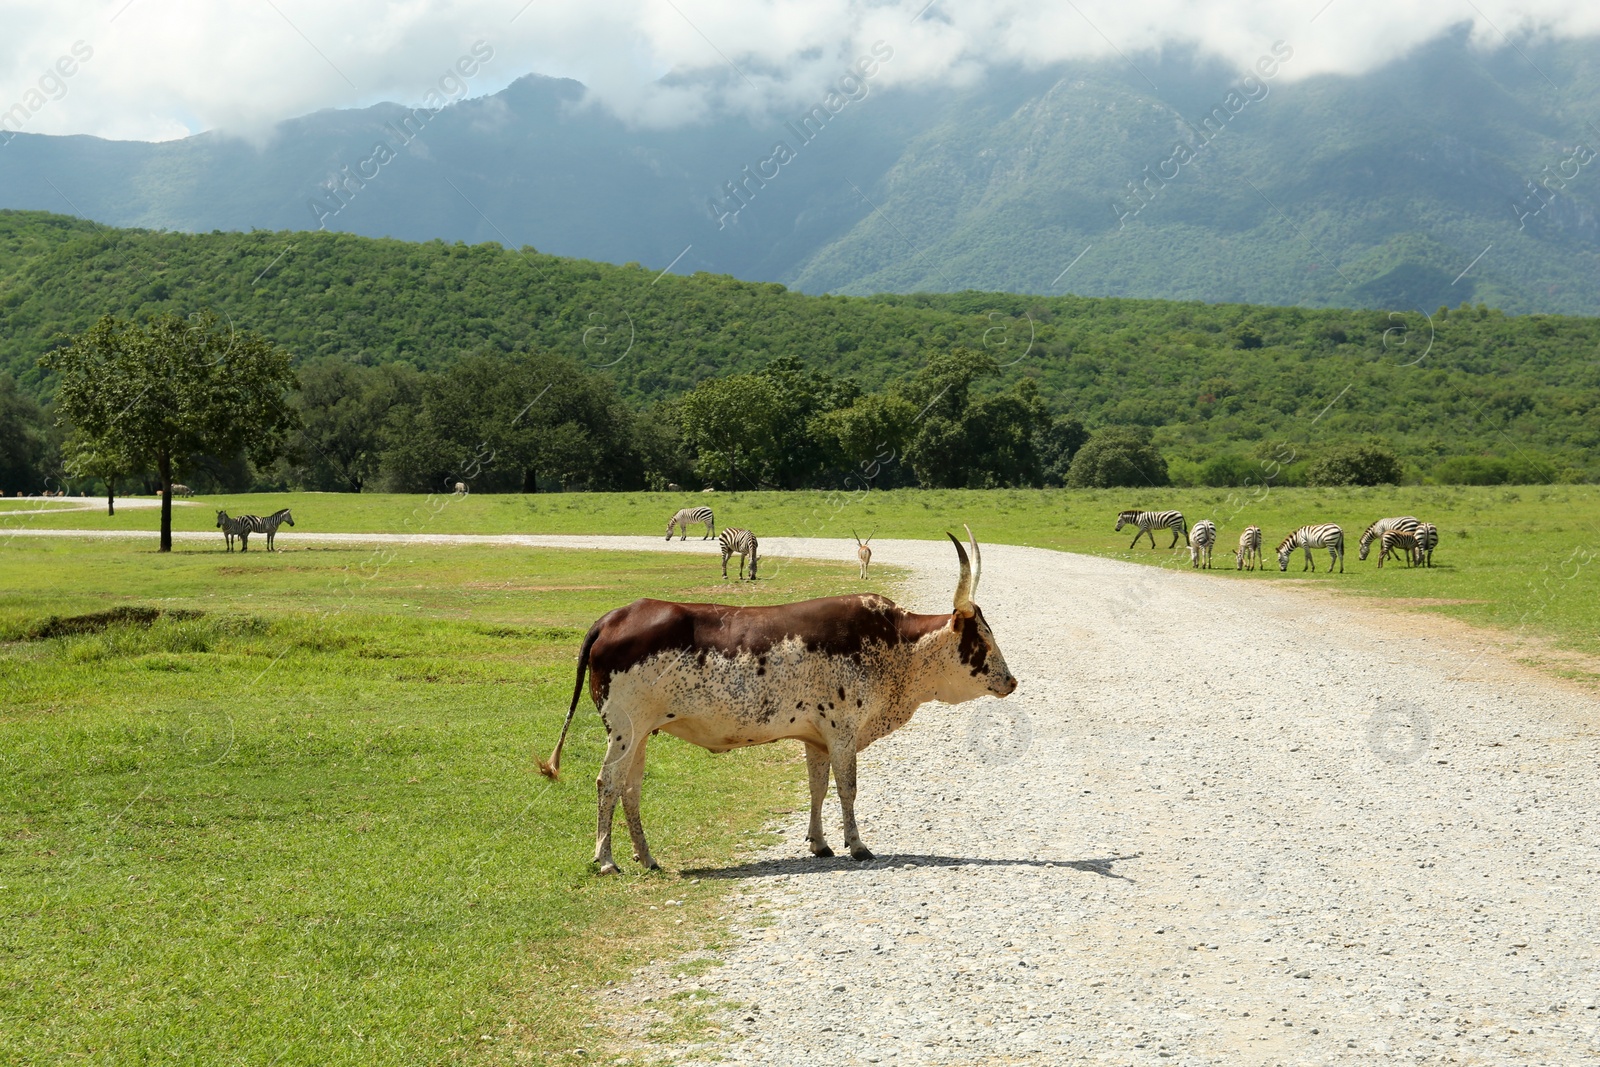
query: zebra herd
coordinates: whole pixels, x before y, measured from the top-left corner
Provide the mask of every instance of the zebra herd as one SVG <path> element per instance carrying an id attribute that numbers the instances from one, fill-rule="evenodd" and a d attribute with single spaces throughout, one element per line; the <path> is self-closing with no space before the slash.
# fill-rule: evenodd
<path id="1" fill-rule="evenodd" d="M 750 582 L 757 578 L 758 540 L 750 530 L 736 527 L 727 527 L 717 536 L 722 558 L 722 578 L 728 579 L 727 566 L 732 555 L 740 556 L 739 579 L 744 580 L 747 559 Z M 701 540 L 710 539 L 716 529 L 713 509 L 707 505 L 680 509 L 669 521 L 665 539 L 670 541 L 675 531 L 680 533 L 680 541 L 686 540 L 689 527 L 703 525 L 706 531 Z"/>
<path id="2" fill-rule="evenodd" d="M 285 508 L 277 511 L 266 517 L 251 515 L 231 517 L 224 511 L 217 511 L 216 527 L 223 531 L 228 551 L 234 551 L 234 539 L 238 537 L 241 551 L 247 551 L 249 534 L 260 533 L 265 534 L 267 551 L 275 551 L 274 540 L 279 527 L 286 522 L 292 528 L 295 524 L 289 509 Z"/>
<path id="3" fill-rule="evenodd" d="M 1375 541 L 1380 549 L 1378 568 L 1389 558 L 1404 558 L 1408 565 L 1432 567 L 1432 553 L 1439 540 L 1438 526 L 1411 516 L 1398 516 L 1379 519 L 1367 527 L 1359 540 L 1358 559 L 1366 560 Z M 1148 534 L 1152 549 L 1157 547 L 1154 531 L 1160 529 L 1173 531 L 1169 549 L 1174 548 L 1180 535 L 1188 546 L 1192 567 L 1210 569 L 1218 531 L 1214 521 L 1207 519 L 1196 522 L 1191 530 L 1180 511 L 1149 511 L 1127 510 L 1118 514 L 1115 533 L 1134 525 L 1138 532 L 1129 547 L 1134 547 Z M 1330 571 L 1337 562 L 1341 574 L 1344 570 L 1344 532 L 1336 522 L 1302 526 L 1288 535 L 1278 546 L 1277 553 L 1280 572 L 1286 571 L 1295 549 L 1303 550 L 1306 568 L 1316 571 L 1313 549 L 1328 549 Z M 1241 534 L 1234 555 L 1238 570 L 1264 568 L 1261 527 L 1250 525 Z"/>

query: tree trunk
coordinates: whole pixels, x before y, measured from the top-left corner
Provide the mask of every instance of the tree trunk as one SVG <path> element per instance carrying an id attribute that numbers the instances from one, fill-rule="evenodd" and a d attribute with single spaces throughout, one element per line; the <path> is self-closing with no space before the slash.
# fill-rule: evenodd
<path id="1" fill-rule="evenodd" d="M 114 476 L 108 476 L 106 480 L 108 504 L 108 516 L 114 516 L 114 497 L 115 481 Z"/>
<path id="2" fill-rule="evenodd" d="M 535 470 L 531 469 L 525 469 L 523 477 L 522 492 L 527 493 L 537 493 L 537 474 Z"/>
<path id="3" fill-rule="evenodd" d="M 172 548 L 172 484 L 170 455 L 163 451 L 158 458 L 158 471 L 162 492 L 160 540 L 159 552 L 170 552 Z"/>

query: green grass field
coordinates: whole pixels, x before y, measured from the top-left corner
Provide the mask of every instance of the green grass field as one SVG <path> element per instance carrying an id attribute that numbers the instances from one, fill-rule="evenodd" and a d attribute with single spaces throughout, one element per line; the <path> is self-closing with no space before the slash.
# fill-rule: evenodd
<path id="1" fill-rule="evenodd" d="M 803 766 L 788 745 L 714 756 L 666 737 L 652 745 L 645 800 L 647 826 L 666 875 L 599 879 L 592 874 L 594 779 L 602 746 L 600 725 L 586 697 L 564 759 L 565 780 L 553 786 L 535 773 L 534 753 L 548 754 L 572 690 L 574 653 L 586 626 L 605 610 L 647 593 L 690 599 L 781 601 L 843 590 L 855 580 L 848 567 L 798 563 L 756 586 L 720 582 L 715 569 L 666 556 L 418 546 L 377 564 L 370 548 L 317 548 L 242 556 L 184 546 L 165 556 L 136 543 L 13 538 L 0 543 L 0 941 L 0 1063 L 379 1064 L 516 1061 L 594 1042 L 589 990 L 653 955 L 715 937 L 716 880 L 701 886 L 671 872 L 724 863 L 778 810 L 805 804 Z"/>
<path id="2" fill-rule="evenodd" d="M 571 692 L 573 657 L 584 627 L 602 612 L 640 595 L 773 603 L 859 587 L 848 551 L 834 564 L 784 562 L 757 584 L 721 582 L 715 557 L 544 551 L 488 546 L 327 547 L 304 539 L 307 532 L 660 534 L 675 507 L 705 501 L 774 548 L 783 536 L 939 537 L 969 521 L 983 542 L 1025 543 L 1187 568 L 1186 553 L 1127 547 L 1133 532 L 1111 532 L 1120 507 L 1177 507 L 1222 527 L 1215 581 L 1302 581 L 1298 557 L 1287 574 L 1236 574 L 1226 551 L 1249 521 L 1264 526 L 1270 546 L 1302 522 L 1339 521 L 1351 542 L 1345 575 L 1316 573 L 1318 585 L 1600 652 L 1600 487 L 1473 489 L 1090 492 L 1038 491 L 670 495 L 471 496 L 463 499 L 307 494 L 220 498 L 177 509 L 178 529 L 213 531 L 214 508 L 262 513 L 290 505 L 299 525 L 280 534 L 280 553 L 225 554 L 221 538 L 156 554 L 154 509 L 18 515 L 42 502 L 6 500 L 0 514 L 0 1062 L 400 1064 L 568 1059 L 560 1050 L 594 1046 L 599 1020 L 588 992 L 646 959 L 715 939 L 717 889 L 673 872 L 728 862 L 775 811 L 804 806 L 798 752 L 780 747 L 713 756 L 665 737 L 652 746 L 645 805 L 652 842 L 668 873 L 600 880 L 591 873 L 594 774 L 601 750 L 599 725 L 585 701 L 565 761 L 568 779 L 552 787 L 534 773 L 534 754 L 549 751 Z M 1357 563 L 1353 542 L 1372 518 L 1407 511 L 1437 522 L 1444 536 L 1432 570 Z M 146 530 L 149 541 L 7 536 L 35 528 Z"/>
<path id="3" fill-rule="evenodd" d="M 463 498 L 383 495 L 291 494 L 209 498 L 175 510 L 175 529 L 214 531 L 215 509 L 261 513 L 292 506 L 300 531 L 467 533 L 557 533 L 664 534 L 667 518 L 681 505 L 712 503 L 720 524 L 751 527 L 769 547 L 785 536 L 917 538 L 938 539 L 965 520 L 981 540 L 1047 547 L 1167 566 L 1188 566 L 1187 554 L 1127 548 L 1133 534 L 1113 533 L 1115 513 L 1125 507 L 1182 509 L 1191 522 L 1210 517 L 1220 525 L 1218 566 L 1229 566 L 1239 532 L 1251 522 L 1263 528 L 1269 552 L 1299 524 L 1330 521 L 1342 524 L 1349 544 L 1345 575 L 1325 575 L 1326 553 L 1319 554 L 1317 575 L 1301 574 L 1302 557 L 1292 560 L 1287 578 L 1315 580 L 1355 594 L 1412 600 L 1419 610 L 1440 612 L 1470 623 L 1516 631 L 1590 654 L 1600 650 L 1600 527 L 1600 486 L 1418 487 L 1363 489 L 1165 489 L 1145 492 L 1042 490 L 667 494 L 474 495 Z M 1408 513 L 1436 522 L 1443 537 L 1432 569 L 1419 571 L 1357 562 L 1355 542 L 1367 524 L 1381 516 Z M 17 528 L 158 529 L 155 510 L 87 511 L 6 517 L 5 511 L 39 502 L 10 500 L 0 510 L 0 535 Z M 1270 576 L 1228 574 L 1246 580 L 1284 580 L 1270 557 Z M 296 530 L 283 530 L 284 545 L 292 546 Z"/>

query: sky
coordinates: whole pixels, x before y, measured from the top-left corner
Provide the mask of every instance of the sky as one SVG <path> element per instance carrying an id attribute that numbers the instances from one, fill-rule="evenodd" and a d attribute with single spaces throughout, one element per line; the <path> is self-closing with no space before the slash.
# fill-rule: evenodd
<path id="1" fill-rule="evenodd" d="M 813 101 L 876 47 L 892 55 L 873 72 L 873 87 L 977 81 L 993 66 L 1042 66 L 1068 59 L 1117 57 L 1134 65 L 1166 48 L 1195 49 L 1246 70 L 1280 40 L 1295 50 L 1281 77 L 1291 80 L 1327 73 L 1361 74 L 1463 25 L 1482 49 L 1518 47 L 1545 39 L 1600 35 L 1600 2 L 1582 0 L 970 0 L 434 0 L 54 0 L 0 0 L 0 116 L 10 114 L 10 131 L 161 141 L 214 129 L 265 144 L 277 122 L 321 109 L 359 107 L 386 100 L 411 104 L 484 95 L 528 73 L 574 78 L 589 87 L 588 102 L 641 126 L 672 127 L 730 111 L 762 115 Z"/>

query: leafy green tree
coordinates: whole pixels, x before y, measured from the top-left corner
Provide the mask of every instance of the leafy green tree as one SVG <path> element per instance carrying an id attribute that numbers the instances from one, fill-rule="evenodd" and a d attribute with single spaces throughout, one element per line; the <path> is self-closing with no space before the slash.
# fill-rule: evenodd
<path id="1" fill-rule="evenodd" d="M 973 488 L 1040 486 L 1042 479 L 1041 462 L 1036 442 L 1038 434 L 1050 425 L 1050 416 L 1039 397 L 1037 383 L 1025 377 L 1012 391 L 978 398 L 971 402 L 962 416 L 963 448 L 966 458 L 966 487 Z"/>
<path id="2" fill-rule="evenodd" d="M 1200 483 L 1209 487 L 1233 487 L 1262 484 L 1266 479 L 1261 463 L 1235 454 L 1225 453 L 1210 458 L 1201 468 Z"/>
<path id="3" fill-rule="evenodd" d="M 630 448 L 632 414 L 616 397 L 608 380 L 566 357 L 544 351 L 504 356 L 484 353 L 466 357 L 454 366 L 419 383 L 421 398 L 417 406 L 397 411 L 383 466 L 394 487 L 416 491 L 447 490 L 460 481 L 480 491 L 538 492 L 541 481 L 564 488 L 634 488 L 642 485 L 642 473 Z"/>
<path id="4" fill-rule="evenodd" d="M 642 465 L 644 484 L 654 491 L 664 491 L 669 484 L 691 485 L 694 474 L 694 461 L 685 444 L 678 405 L 674 402 L 659 402 L 636 414 L 633 423 L 633 450 Z"/>
<path id="5" fill-rule="evenodd" d="M 31 398 L 19 392 L 15 379 L 8 374 L 0 374 L 0 495 L 40 490 L 44 480 L 43 462 L 46 448 L 46 436 L 43 417 L 39 407 Z"/>
<path id="6" fill-rule="evenodd" d="M 1166 461 L 1150 440 L 1148 431 L 1133 427 L 1107 427 L 1092 434 L 1073 459 L 1066 484 L 1074 488 L 1155 487 L 1166 486 L 1169 481 Z"/>
<path id="7" fill-rule="evenodd" d="M 908 385 L 906 395 L 924 415 L 958 420 L 968 407 L 973 382 L 997 376 L 1000 371 L 995 360 L 989 353 L 958 346 L 946 351 L 932 352 Z"/>
<path id="8" fill-rule="evenodd" d="M 860 387 L 852 380 L 808 369 L 794 356 L 781 356 L 757 373 L 775 386 L 778 407 L 773 418 L 773 443 L 762 474 L 762 481 L 783 489 L 819 485 L 830 469 L 838 468 L 843 458 L 829 446 L 833 443 L 816 420 L 835 410 L 847 407 L 862 395 Z"/>
<path id="9" fill-rule="evenodd" d="M 901 461 L 918 427 L 916 405 L 895 393 L 870 393 L 862 396 L 847 407 L 836 408 L 818 417 L 812 431 L 828 441 L 832 450 L 851 471 L 847 479 L 853 478 L 870 486 L 892 487 L 911 482 L 910 468 Z"/>
<path id="10" fill-rule="evenodd" d="M 1306 472 L 1307 483 L 1312 486 L 1374 486 L 1386 484 L 1397 485 L 1401 482 L 1402 467 L 1398 457 L 1390 450 L 1380 445 L 1370 443 L 1335 446 L 1310 463 Z"/>
<path id="11" fill-rule="evenodd" d="M 215 315 L 205 311 L 187 319 L 168 312 L 140 325 L 105 315 L 69 346 L 44 357 L 40 364 L 60 374 L 57 390 L 58 420 L 73 426 L 81 453 L 125 458 L 132 466 L 156 471 L 162 491 L 160 551 L 171 551 L 171 491 L 174 461 L 199 453 L 228 456 L 244 451 L 260 466 L 279 456 L 297 421 L 287 396 L 296 384 L 287 352 L 256 334 L 222 327 Z"/>
<path id="12" fill-rule="evenodd" d="M 679 409 L 684 438 L 697 454 L 696 468 L 702 478 L 736 488 L 743 481 L 757 486 L 764 467 L 772 463 L 778 442 L 781 401 L 777 385 L 771 378 L 751 373 L 706 380 L 682 398 Z"/>
<path id="13" fill-rule="evenodd" d="M 1058 487 L 1065 485 L 1072 459 L 1087 440 L 1089 435 L 1079 419 L 1056 415 L 1049 423 L 1036 432 L 1035 443 L 1039 458 L 1043 484 Z"/>
<path id="14" fill-rule="evenodd" d="M 419 389 L 418 374 L 404 363 L 369 367 L 337 357 L 325 357 L 303 365 L 298 371 L 301 388 L 295 401 L 301 424 L 291 449 L 298 466 L 298 482 L 312 490 L 360 492 L 379 476 L 383 453 L 388 443 L 389 417 L 399 405 L 415 403 Z"/>
<path id="15" fill-rule="evenodd" d="M 139 472 L 139 466 L 122 447 L 120 442 L 107 439 L 96 440 L 85 437 L 74 431 L 68 438 L 63 450 L 65 471 L 72 477 L 99 481 L 103 486 L 107 497 L 108 515 L 114 516 L 114 501 L 119 479 L 129 474 Z"/>

